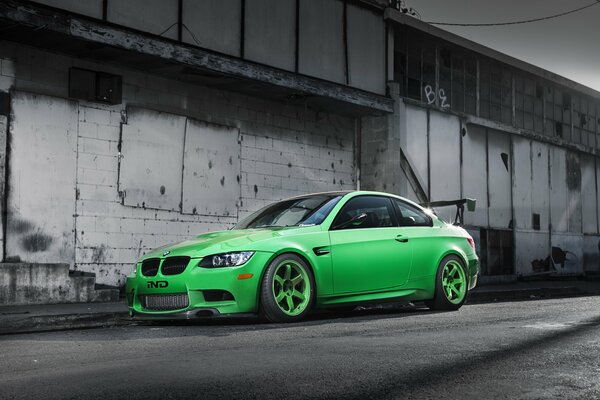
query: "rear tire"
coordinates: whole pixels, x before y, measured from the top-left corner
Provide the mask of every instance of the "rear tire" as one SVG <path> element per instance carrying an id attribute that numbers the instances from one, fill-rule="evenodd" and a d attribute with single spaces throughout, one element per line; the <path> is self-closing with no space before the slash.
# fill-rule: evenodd
<path id="1" fill-rule="evenodd" d="M 261 313 L 264 318 L 271 322 L 296 322 L 302 320 L 311 310 L 315 295 L 315 285 L 312 271 L 305 261 L 295 254 L 282 254 L 274 259 L 268 266 L 264 275 L 261 287 L 260 297 Z"/>
<path id="2" fill-rule="evenodd" d="M 424 303 L 432 310 L 441 311 L 452 311 L 457 310 L 465 303 L 468 292 L 468 276 L 462 260 L 458 257 L 454 255 L 448 255 L 440 262 L 435 279 L 435 298 Z"/>

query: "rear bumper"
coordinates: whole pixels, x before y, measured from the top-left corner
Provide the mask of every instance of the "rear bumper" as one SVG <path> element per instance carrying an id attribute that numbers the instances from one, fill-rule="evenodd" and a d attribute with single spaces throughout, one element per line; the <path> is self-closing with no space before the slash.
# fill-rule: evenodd
<path id="1" fill-rule="evenodd" d="M 254 313 L 258 312 L 258 292 L 263 271 L 272 254 L 265 252 L 256 252 L 248 262 L 240 267 L 212 268 L 203 268 L 197 266 L 199 259 L 192 259 L 183 273 L 177 275 L 163 276 L 160 271 L 155 277 L 142 276 L 138 269 L 138 273 L 134 276 L 128 276 L 126 283 L 126 294 L 130 316 L 142 319 L 188 319 L 204 317 L 213 317 L 233 314 Z M 157 296 L 183 294 L 187 295 L 187 306 L 176 309 L 162 310 L 146 309 L 142 300 L 142 296 Z M 215 291 L 228 293 L 226 299 L 216 299 L 208 294 Z M 246 279 L 239 279 L 241 274 L 253 276 Z"/>
<path id="2" fill-rule="evenodd" d="M 469 280 L 469 285 L 468 289 L 470 290 L 476 287 L 478 279 L 478 276 L 480 272 L 480 264 L 479 259 L 476 255 L 474 258 L 468 260 Z"/>

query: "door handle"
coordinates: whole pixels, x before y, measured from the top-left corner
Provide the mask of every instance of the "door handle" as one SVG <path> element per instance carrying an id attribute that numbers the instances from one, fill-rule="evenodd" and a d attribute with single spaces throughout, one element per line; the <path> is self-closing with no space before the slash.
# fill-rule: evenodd
<path id="1" fill-rule="evenodd" d="M 401 235 L 399 235 L 394 239 L 399 242 L 404 243 L 408 242 L 409 240 L 408 238 Z"/>

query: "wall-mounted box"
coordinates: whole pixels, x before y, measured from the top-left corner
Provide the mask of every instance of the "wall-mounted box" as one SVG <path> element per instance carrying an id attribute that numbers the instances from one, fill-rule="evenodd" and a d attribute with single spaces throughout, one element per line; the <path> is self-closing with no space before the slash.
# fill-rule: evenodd
<path id="1" fill-rule="evenodd" d="M 121 76 L 95 71 L 77 68 L 70 68 L 69 75 L 69 97 L 88 101 L 99 102 L 110 104 L 120 104 L 122 101 L 122 78 Z"/>

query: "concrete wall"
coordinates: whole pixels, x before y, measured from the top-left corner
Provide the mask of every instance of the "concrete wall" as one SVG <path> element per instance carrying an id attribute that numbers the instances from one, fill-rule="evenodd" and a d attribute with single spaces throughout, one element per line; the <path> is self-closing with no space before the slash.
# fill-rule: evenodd
<path id="1" fill-rule="evenodd" d="M 385 94 L 386 87 L 385 72 L 385 24 L 380 15 L 376 14 L 371 11 L 352 5 L 347 5 L 348 66 L 349 84 L 355 87 L 376 93 Z"/>
<path id="2" fill-rule="evenodd" d="M 299 29 L 298 68 L 300 73 L 321 78 L 339 83 L 346 83 L 345 53 L 344 46 L 343 5 L 342 1 L 338 0 L 323 1 L 317 0 L 300 1 Z"/>
<path id="3" fill-rule="evenodd" d="M 74 262 L 75 232 L 75 212 L 77 157 L 77 144 L 78 112 L 77 103 L 73 101 L 22 92 L 12 92 L 11 97 L 11 114 L 9 140 L 10 151 L 8 161 L 9 169 L 7 197 L 7 220 L 6 259 L 20 262 L 22 254 L 27 254 L 26 261 L 42 263 Z"/>
<path id="4" fill-rule="evenodd" d="M 246 2 L 245 23 L 244 57 L 249 60 L 274 66 L 286 70 L 293 71 L 295 67 L 296 28 L 295 24 L 296 10 L 296 0 L 254 0 L 250 2 Z"/>
<path id="5" fill-rule="evenodd" d="M 241 40 L 241 0 L 204 0 L 200 1 L 192 0 L 183 0 L 183 41 L 190 44 L 206 48 L 234 56 L 240 56 Z M 275 21 L 268 21 L 271 23 L 279 23 Z"/>
<path id="6" fill-rule="evenodd" d="M 77 13 L 95 18 L 100 19 L 102 18 L 103 10 L 103 0 L 87 0 L 83 1 L 79 0 L 36 0 L 37 3 L 43 4 Z"/>
<path id="7" fill-rule="evenodd" d="M 6 175 L 5 172 L 6 142 L 8 125 L 8 119 L 6 115 L 0 115 L 0 199 L 5 199 L 5 194 L 4 192 Z M 0 218 L 0 259 L 4 260 L 4 218 Z M 0 204 L 0 215 L 4 215 L 4 200 Z M 0 96 L 1 94 L 7 95 L 8 94 L 0 92 Z"/>
<path id="8" fill-rule="evenodd" d="M 178 0 L 109 0 L 107 8 L 107 19 L 109 22 L 172 39 L 177 39 L 178 5 Z"/>
<path id="9" fill-rule="evenodd" d="M 399 120 L 397 124 L 386 124 L 387 129 L 400 129 L 396 134 L 379 130 L 367 139 L 363 123 L 362 179 L 367 188 L 379 188 L 383 185 L 389 185 L 393 170 L 406 173 L 394 178 L 400 194 L 417 201 L 418 197 L 411 180 L 417 181 L 431 201 L 469 197 L 477 199 L 476 212 L 465 212 L 465 224 L 476 240 L 481 254 L 487 250 L 481 246 L 483 231 L 511 233 L 513 238 L 507 246 L 513 249 L 507 254 L 509 264 L 495 271 L 506 271 L 511 264 L 515 275 L 552 274 L 567 275 L 600 272 L 599 202 L 597 191 L 599 163 L 594 157 L 537 141 L 511 132 L 504 132 L 499 124 L 482 125 L 462 122 L 459 116 L 401 100 L 395 117 L 387 117 L 391 121 Z M 393 157 L 382 157 L 386 154 L 393 154 L 396 142 L 406 157 L 405 164 Z M 490 245 L 496 248 L 495 259 L 506 250 L 505 244 L 498 243 L 494 232 Z M 453 220 L 455 209 L 438 208 L 438 214 L 448 220 Z M 399 137 L 395 143 L 389 137 Z M 365 171 L 371 171 L 368 180 Z"/>
<path id="10" fill-rule="evenodd" d="M 206 49 L 282 69 L 300 73 L 380 94 L 385 94 L 386 86 L 385 22 L 382 10 L 378 12 L 339 0 L 322 1 L 318 0 L 255 0 L 242 2 L 242 0 L 181 0 L 181 20 L 178 0 L 107 0 L 106 18 L 108 22 Z M 103 18 L 103 0 L 78 1 L 74 0 L 39 0 L 38 3 L 99 19 Z"/>
<path id="11" fill-rule="evenodd" d="M 122 284 L 124 275 L 128 274 L 135 259 L 149 249 L 211 230 L 223 229 L 269 202 L 293 195 L 324 190 L 355 188 L 354 141 L 356 121 L 350 118 L 245 96 L 145 74 L 111 65 L 92 63 L 6 42 L 0 42 L 0 63 L 3 67 L 0 77 L 0 90 L 12 89 L 16 93 L 25 91 L 48 96 L 60 102 L 67 97 L 68 67 L 74 66 L 123 75 L 123 104 L 112 106 L 80 101 L 76 103 L 77 155 L 76 183 L 72 188 L 72 203 L 75 216 L 75 256 L 62 262 L 73 263 L 77 269 L 97 273 L 99 283 Z M 118 191 L 119 172 L 119 143 L 130 105 L 147 110 L 153 110 L 239 131 L 240 181 L 226 178 L 228 189 L 237 186 L 239 193 L 238 217 L 210 215 L 210 210 L 201 215 L 127 205 Z M 33 253 L 23 250 L 15 254 L 25 261 L 33 258 Z M 158 182 L 164 182 L 161 170 L 152 174 Z M 30 127 L 41 135 L 44 124 Z M 221 176 L 209 185 L 221 187 Z M 51 187 L 52 180 L 40 183 L 43 188 Z M 49 231 L 52 238 L 58 238 L 62 233 Z M 20 124 L 12 129 L 23 129 Z"/>

